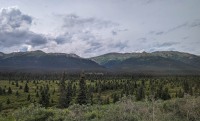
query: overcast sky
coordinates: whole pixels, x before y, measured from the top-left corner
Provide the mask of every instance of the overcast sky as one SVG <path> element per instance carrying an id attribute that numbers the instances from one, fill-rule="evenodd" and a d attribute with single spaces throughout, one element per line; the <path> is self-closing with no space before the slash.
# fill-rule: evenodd
<path id="1" fill-rule="evenodd" d="M 0 0 L 0 51 L 6 53 L 21 51 L 26 51 L 41 50 L 47 52 L 51 52 L 74 53 L 83 57 L 88 57 L 95 56 L 111 52 L 140 52 L 147 51 L 145 52 L 162 51 L 181 51 L 200 55 L 200 0 Z"/>

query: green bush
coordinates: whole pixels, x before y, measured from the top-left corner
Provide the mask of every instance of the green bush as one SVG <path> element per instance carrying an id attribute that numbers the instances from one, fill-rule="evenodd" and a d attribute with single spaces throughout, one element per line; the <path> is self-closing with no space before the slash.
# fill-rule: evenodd
<path id="1" fill-rule="evenodd" d="M 32 104 L 28 107 L 24 107 L 16 111 L 13 115 L 14 116 L 16 120 L 23 121 L 44 121 L 48 119 L 48 118 L 53 116 L 53 112 L 50 111 L 37 105 L 36 106 Z"/>
<path id="2" fill-rule="evenodd" d="M 151 120 L 160 121 L 200 121 L 200 97 L 196 98 L 192 97 L 184 97 L 186 98 L 174 99 L 165 101 L 159 100 L 154 102 L 154 103 L 150 101 L 136 102 L 131 98 L 124 98 L 120 101 L 114 104 L 104 105 L 71 105 L 68 109 L 48 108 L 44 108 L 37 105 L 36 106 L 32 104 L 28 107 L 24 107 L 15 111 L 13 114 L 13 119 L 10 117 L 4 117 L 0 116 L 0 120 L 6 120 L 10 119 L 9 121 L 15 120 L 20 121 L 153 121 Z"/>

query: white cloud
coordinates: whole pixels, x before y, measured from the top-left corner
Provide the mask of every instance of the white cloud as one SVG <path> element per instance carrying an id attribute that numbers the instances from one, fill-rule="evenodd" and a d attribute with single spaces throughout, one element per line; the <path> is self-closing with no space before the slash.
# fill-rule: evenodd
<path id="1" fill-rule="evenodd" d="M 16 49 L 13 51 L 24 50 L 22 51 L 28 50 L 33 47 L 36 46 L 42 45 L 47 43 L 48 39 L 47 37 L 41 34 L 38 34 L 33 32 L 29 30 L 32 23 L 33 18 L 31 16 L 24 14 L 16 7 L 10 7 L 6 8 L 2 8 L 0 11 L 0 44 L 1 50 L 3 50 L 6 52 L 12 52 L 14 47 Z M 28 46 L 27 50 L 26 48 L 25 50 L 24 45 Z"/>
<path id="2" fill-rule="evenodd" d="M 0 51 L 9 52 L 20 50 L 26 50 L 26 46 L 31 46 L 31 50 L 39 49 L 48 52 L 55 52 L 74 53 L 85 57 L 94 56 L 110 52 L 130 52 L 141 51 L 172 50 L 188 52 L 196 54 L 200 54 L 199 44 L 200 32 L 200 14 L 197 12 L 200 11 L 200 0 L 195 0 L 191 1 L 185 0 L 121 0 L 115 1 L 117 0 L 83 0 L 77 0 L 73 1 L 69 0 L 63 1 L 60 0 L 56 1 L 51 0 L 47 1 L 43 1 L 37 0 L 33 1 L 19 0 L 7 1 L 1 2 L 0 7 L 4 7 L 0 13 Z M 16 7 L 12 8 L 6 6 L 16 5 L 20 6 L 20 9 Z"/>

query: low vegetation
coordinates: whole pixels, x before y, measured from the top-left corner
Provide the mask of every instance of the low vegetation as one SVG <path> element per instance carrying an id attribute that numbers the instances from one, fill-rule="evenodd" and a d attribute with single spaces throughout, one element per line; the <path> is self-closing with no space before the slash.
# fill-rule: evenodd
<path id="1" fill-rule="evenodd" d="M 140 120 L 149 121 L 147 120 L 156 121 L 196 121 L 200 120 L 200 77 L 196 76 L 168 76 L 122 75 L 108 75 L 90 74 L 72 75 L 63 73 L 62 76 L 54 75 L 27 75 L 21 74 L 13 76 L 6 74 L 0 76 L 0 120 L 16 121 L 66 121 L 70 120 L 81 121 L 85 120 L 112 121 L 142 121 Z"/>
<path id="2" fill-rule="evenodd" d="M 188 96 L 188 97 L 169 100 L 168 101 L 158 100 L 154 102 L 150 101 L 143 101 L 135 102 L 133 97 L 127 97 L 123 98 L 115 104 L 103 105 L 81 105 L 75 104 L 66 109 L 59 109 L 54 107 L 46 108 L 36 105 L 32 104 L 27 107 L 20 108 L 12 113 L 8 116 L 1 115 L 0 120 L 7 121 L 5 120 L 13 121 L 17 120 L 18 121 L 45 121 L 43 120 L 50 121 L 90 121 L 88 120 L 95 121 L 200 121 L 200 97 L 196 98 Z"/>

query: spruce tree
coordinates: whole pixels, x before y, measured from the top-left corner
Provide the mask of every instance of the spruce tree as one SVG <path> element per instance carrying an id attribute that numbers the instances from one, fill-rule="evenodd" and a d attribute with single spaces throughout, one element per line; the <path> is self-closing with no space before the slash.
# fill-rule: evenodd
<path id="1" fill-rule="evenodd" d="M 39 97 L 39 94 L 37 90 L 36 95 L 36 97 Z"/>
<path id="2" fill-rule="evenodd" d="M 68 82 L 67 88 L 66 92 L 67 90 L 66 95 L 66 102 L 68 108 L 72 100 L 72 82 Z"/>
<path id="3" fill-rule="evenodd" d="M 0 113 L 3 109 L 3 105 L 0 101 Z"/>
<path id="4" fill-rule="evenodd" d="M 162 92 L 161 99 L 166 100 L 171 99 L 171 97 L 169 93 L 168 88 L 165 88 L 164 92 L 163 90 Z"/>
<path id="5" fill-rule="evenodd" d="M 6 104 L 10 104 L 11 103 L 9 97 L 6 102 Z"/>
<path id="6" fill-rule="evenodd" d="M 28 94 L 27 99 L 27 101 L 30 101 L 31 99 L 30 94 Z"/>
<path id="7" fill-rule="evenodd" d="M 29 88 L 27 83 L 26 83 L 24 88 L 24 92 L 28 93 L 29 92 Z"/>
<path id="8" fill-rule="evenodd" d="M 183 84 L 183 88 L 185 93 L 188 93 L 189 91 L 189 86 L 188 81 L 184 81 Z"/>
<path id="9" fill-rule="evenodd" d="M 193 95 L 193 90 L 191 86 L 189 89 L 189 93 L 192 97 Z"/>
<path id="10" fill-rule="evenodd" d="M 19 94 L 18 89 L 16 92 L 16 95 L 18 98 Z"/>
<path id="11" fill-rule="evenodd" d="M 145 93 L 143 85 L 140 85 L 140 86 L 137 91 L 136 94 L 136 100 L 139 101 L 145 98 Z"/>
<path id="12" fill-rule="evenodd" d="M 0 86 L 0 95 L 3 95 L 3 90 Z"/>
<path id="13" fill-rule="evenodd" d="M 77 103 L 81 105 L 84 104 L 88 103 L 87 102 L 86 91 L 86 86 L 85 77 L 84 73 L 81 73 L 81 75 L 79 83 L 79 91 L 77 99 Z"/>
<path id="14" fill-rule="evenodd" d="M 65 72 L 64 74 L 63 72 L 62 77 L 60 81 L 59 88 L 60 95 L 59 96 L 59 108 L 64 108 L 68 107 L 66 100 L 67 100 L 66 93 L 65 80 Z"/>
<path id="15" fill-rule="evenodd" d="M 16 87 L 19 87 L 18 81 L 16 81 Z"/>
<path id="16" fill-rule="evenodd" d="M 113 95 L 113 103 L 117 103 L 115 102 L 119 101 L 119 97 L 115 92 Z"/>
<path id="17" fill-rule="evenodd" d="M 50 95 L 49 94 L 48 89 L 45 88 L 42 90 L 40 95 L 41 95 L 39 99 L 39 102 L 42 106 L 47 107 L 49 106 Z"/>
<path id="18" fill-rule="evenodd" d="M 8 94 L 12 94 L 12 90 L 10 86 L 8 89 Z"/>

